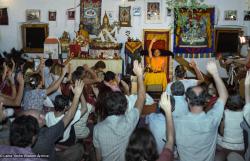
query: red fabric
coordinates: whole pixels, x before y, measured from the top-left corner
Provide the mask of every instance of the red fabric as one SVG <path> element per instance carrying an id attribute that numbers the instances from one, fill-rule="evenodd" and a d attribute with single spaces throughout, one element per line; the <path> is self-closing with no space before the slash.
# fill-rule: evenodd
<path id="1" fill-rule="evenodd" d="M 78 56 L 81 52 L 81 46 L 77 44 L 72 44 L 74 45 L 69 45 L 70 51 L 70 56 L 73 57 L 78 57 Z"/>
<path id="2" fill-rule="evenodd" d="M 173 152 L 169 149 L 168 148 L 164 148 L 162 152 L 157 160 L 158 161 L 173 161 L 174 155 L 173 157 Z"/>

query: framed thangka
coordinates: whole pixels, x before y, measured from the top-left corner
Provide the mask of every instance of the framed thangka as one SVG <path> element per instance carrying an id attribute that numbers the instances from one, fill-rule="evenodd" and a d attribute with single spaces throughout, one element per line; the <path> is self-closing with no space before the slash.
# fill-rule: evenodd
<path id="1" fill-rule="evenodd" d="M 178 20 L 178 18 L 175 18 L 175 24 L 174 31 L 175 29 L 174 42 L 174 53 L 177 54 L 200 54 L 209 53 L 209 54 L 213 53 L 214 49 L 214 17 L 215 19 L 214 12 L 214 8 L 200 9 L 194 10 L 191 12 L 183 7 L 180 11 L 181 16 L 177 16 L 182 20 Z"/>
<path id="2" fill-rule="evenodd" d="M 131 27 L 131 13 L 130 15 L 131 6 L 125 7 L 123 7 L 119 6 L 119 21 L 120 27 Z"/>
<path id="3" fill-rule="evenodd" d="M 84 28 L 89 32 L 89 34 L 93 35 L 97 35 L 98 33 L 98 31 L 101 25 L 101 6 L 102 0 L 81 0 L 80 17 L 80 23 L 83 24 L 84 24 Z"/>

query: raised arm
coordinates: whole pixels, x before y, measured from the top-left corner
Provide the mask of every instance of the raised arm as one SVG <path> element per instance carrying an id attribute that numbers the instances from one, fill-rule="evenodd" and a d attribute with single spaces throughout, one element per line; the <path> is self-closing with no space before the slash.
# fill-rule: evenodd
<path id="1" fill-rule="evenodd" d="M 70 108 L 63 118 L 64 126 L 66 127 L 73 118 L 77 109 L 78 103 L 79 103 L 79 99 L 82 93 L 84 85 L 83 81 L 78 80 L 75 82 L 75 86 L 73 90 L 72 88 L 72 90 L 74 94 L 73 102 L 72 103 Z"/>
<path id="2" fill-rule="evenodd" d="M 152 58 L 152 56 L 153 58 L 152 51 L 153 44 L 157 41 L 156 38 L 153 38 L 150 43 L 148 50 L 149 57 Z"/>
<path id="3" fill-rule="evenodd" d="M 81 115 L 83 115 L 88 111 L 87 107 L 87 103 L 85 98 L 83 94 L 82 93 L 80 97 L 81 105 Z"/>
<path id="4" fill-rule="evenodd" d="M 0 96 L 0 103 L 1 101 L 4 105 L 11 106 L 20 106 L 23 95 L 24 85 L 24 80 L 23 76 L 21 72 L 19 72 L 17 76 L 17 80 L 19 84 L 18 92 L 16 97 L 14 98 L 16 99 L 13 99 L 5 97 Z"/>
<path id="5" fill-rule="evenodd" d="M 168 96 L 166 92 L 163 92 L 162 97 L 161 95 L 160 105 L 164 112 L 165 112 L 166 118 L 166 126 L 167 142 L 165 146 L 165 148 L 167 148 L 171 150 L 171 151 L 173 150 L 174 140 L 174 134 L 175 132 L 173 123 L 171 107 L 170 96 L 169 94 Z"/>
<path id="6" fill-rule="evenodd" d="M 144 84 L 143 79 L 143 69 L 141 65 L 142 64 L 139 64 L 137 60 L 136 61 L 135 59 L 133 67 L 134 66 L 133 70 L 137 77 L 138 89 L 138 96 L 136 101 L 135 106 L 139 111 L 140 115 L 144 106 L 145 100 L 146 97 Z"/>
<path id="7" fill-rule="evenodd" d="M 63 80 L 66 73 L 67 73 L 68 67 L 69 66 L 65 66 L 63 69 L 61 76 L 57 79 L 59 80 L 57 80 L 46 89 L 46 94 L 48 95 L 58 89 L 60 85 Z"/>
<path id="8" fill-rule="evenodd" d="M 200 84 L 204 82 L 204 78 L 197 65 L 194 60 L 191 60 L 190 64 L 188 65 L 193 68 L 196 74 L 197 80 L 198 78 L 198 84 Z"/>
<path id="9" fill-rule="evenodd" d="M 216 64 L 214 61 L 209 61 L 211 62 L 208 62 L 206 66 L 207 70 L 212 76 L 216 85 L 217 90 L 219 95 L 219 99 L 223 101 L 224 105 L 226 103 L 228 96 L 228 92 L 221 78 L 220 78 Z"/>
<path id="10" fill-rule="evenodd" d="M 245 102 L 246 104 L 250 103 L 250 71 L 247 71 L 246 77 L 245 80 Z"/>

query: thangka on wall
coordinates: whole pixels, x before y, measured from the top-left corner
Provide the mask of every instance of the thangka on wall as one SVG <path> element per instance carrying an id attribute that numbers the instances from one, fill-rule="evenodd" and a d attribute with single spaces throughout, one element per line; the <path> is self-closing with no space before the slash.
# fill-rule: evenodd
<path id="1" fill-rule="evenodd" d="M 174 53 L 177 54 L 185 54 L 189 53 L 194 54 L 200 54 L 205 53 L 203 54 L 212 53 L 214 50 L 214 17 L 215 19 L 214 12 L 214 8 L 210 8 L 197 10 L 194 10 L 191 12 L 183 8 L 182 10 L 181 8 L 181 13 L 182 21 L 186 21 L 182 24 L 184 25 L 179 25 L 179 21 L 175 18 L 175 26 L 174 31 L 175 29 L 174 42 Z"/>
<path id="2" fill-rule="evenodd" d="M 80 18 L 81 25 L 82 24 L 84 24 L 85 29 L 90 33 L 88 34 L 97 35 L 98 33 L 99 28 L 101 25 L 101 4 L 102 0 L 81 0 Z"/>

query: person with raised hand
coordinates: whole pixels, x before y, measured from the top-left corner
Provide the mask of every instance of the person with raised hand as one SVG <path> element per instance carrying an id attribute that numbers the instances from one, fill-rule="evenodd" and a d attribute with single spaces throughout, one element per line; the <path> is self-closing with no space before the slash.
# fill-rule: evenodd
<path id="1" fill-rule="evenodd" d="M 109 160 L 116 161 L 125 161 L 125 151 L 131 134 L 135 128 L 137 124 L 144 105 L 145 99 L 145 90 L 143 80 L 143 69 L 141 65 L 138 61 L 134 61 L 134 66 L 133 70 L 135 74 L 138 78 L 138 96 L 135 104 L 133 108 L 128 112 L 126 112 L 128 105 L 127 99 L 123 93 L 118 91 L 114 92 L 112 91 L 106 92 L 105 96 L 97 98 L 97 104 L 102 106 L 103 109 L 105 109 L 106 118 L 102 121 L 95 125 L 93 135 L 93 143 L 95 147 L 96 151 L 96 155 L 97 161 L 111 161 Z"/>
<path id="2" fill-rule="evenodd" d="M 68 71 L 68 66 L 65 66 L 62 70 L 61 76 L 53 83 L 47 88 L 46 89 L 42 88 L 43 86 L 42 77 L 41 75 L 36 73 L 31 75 L 29 78 L 29 85 L 31 88 L 31 90 L 26 91 L 24 95 L 24 97 L 22 101 L 22 106 L 24 110 L 32 109 L 36 109 L 41 110 L 43 109 L 44 100 L 45 100 L 47 96 L 58 89 L 65 76 L 65 75 Z"/>
<path id="3" fill-rule="evenodd" d="M 168 95 L 164 92 L 161 96 L 160 105 L 162 109 L 165 113 L 166 120 L 167 138 L 166 137 L 167 142 L 164 147 L 162 151 L 161 150 L 160 155 L 158 155 L 157 148 L 157 143 L 154 137 L 154 136 L 150 130 L 146 128 L 138 128 L 134 130 L 129 139 L 128 145 L 127 146 L 125 155 L 126 161 L 137 161 L 141 160 L 154 161 L 173 161 L 173 153 L 172 153 L 174 142 L 174 129 L 172 117 L 172 106 L 170 100 L 170 96 Z"/>
<path id="4" fill-rule="evenodd" d="M 242 124 L 241 122 L 241 127 L 246 131 L 247 135 L 246 137 L 248 138 L 248 144 L 246 144 L 247 149 L 245 149 L 245 155 L 244 157 L 246 161 L 249 161 L 250 159 L 250 140 L 249 142 L 250 136 L 250 71 L 247 71 L 246 77 L 245 80 L 245 103 L 246 103 L 243 109 L 243 116 L 244 118 Z"/>
<path id="5" fill-rule="evenodd" d="M 48 156 L 49 161 L 66 160 L 68 160 L 66 158 L 76 161 L 80 160 L 82 156 L 83 152 L 83 147 L 78 144 L 75 145 L 62 152 L 56 152 L 55 149 L 55 145 L 59 139 L 63 136 L 65 128 L 69 125 L 70 121 L 74 118 L 76 112 L 80 97 L 82 94 L 83 89 L 84 85 L 83 81 L 79 80 L 76 80 L 75 83 L 74 87 L 71 87 L 72 91 L 74 95 L 73 101 L 69 109 L 65 114 L 61 120 L 53 126 L 49 127 L 44 127 L 45 125 L 45 118 L 41 112 L 41 111 L 33 109 L 28 110 L 24 111 L 21 115 L 29 115 L 34 117 L 38 121 L 40 129 L 36 141 L 33 146 L 32 150 L 35 154 L 46 155 Z"/>
<path id="6" fill-rule="evenodd" d="M 183 116 L 179 117 L 175 119 L 176 143 L 180 158 L 181 161 L 214 161 L 218 130 L 222 117 L 223 117 L 224 107 L 228 97 L 228 93 L 226 88 L 222 80 L 219 75 L 217 67 L 215 62 L 211 61 L 206 66 L 208 72 L 213 78 L 217 88 L 219 97 L 218 99 L 209 112 L 205 113 L 204 109 L 206 101 L 206 95 L 207 93 L 204 88 L 198 85 L 197 86 L 189 87 L 186 92 L 186 98 L 189 108 L 190 112 Z"/>

